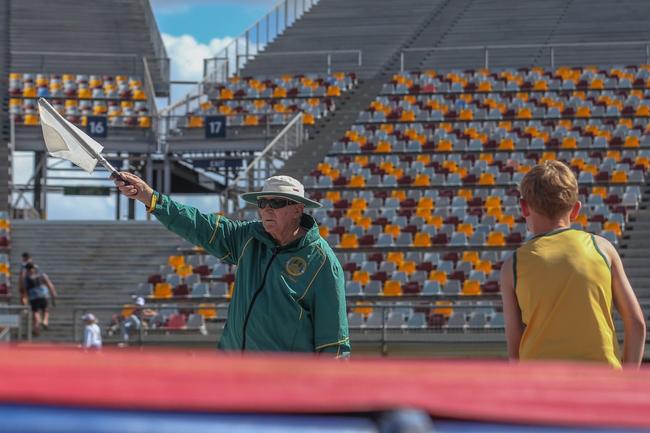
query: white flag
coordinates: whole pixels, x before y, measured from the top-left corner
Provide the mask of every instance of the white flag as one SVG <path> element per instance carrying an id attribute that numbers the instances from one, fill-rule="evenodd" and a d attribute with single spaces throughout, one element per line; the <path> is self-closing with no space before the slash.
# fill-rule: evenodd
<path id="1" fill-rule="evenodd" d="M 98 161 L 85 149 L 89 148 L 100 154 L 104 147 L 94 140 L 85 133 L 63 117 L 46 101 L 42 99 L 39 103 L 40 122 L 42 127 L 45 144 L 50 155 L 70 161 L 87 172 L 92 173 Z M 78 138 L 71 134 L 67 128 L 62 125 L 66 125 L 77 133 Z M 52 109 L 51 112 L 42 105 L 46 104 Z M 81 139 L 85 142 L 80 144 L 79 139 Z"/>

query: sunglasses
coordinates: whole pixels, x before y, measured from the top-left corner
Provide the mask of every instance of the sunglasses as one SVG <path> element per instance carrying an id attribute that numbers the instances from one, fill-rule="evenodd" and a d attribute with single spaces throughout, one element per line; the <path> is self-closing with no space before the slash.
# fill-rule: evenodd
<path id="1" fill-rule="evenodd" d="M 288 206 L 298 204 L 298 203 L 292 200 L 287 199 L 283 198 L 259 198 L 257 201 L 257 205 L 261 210 L 269 206 L 273 209 L 279 209 Z"/>

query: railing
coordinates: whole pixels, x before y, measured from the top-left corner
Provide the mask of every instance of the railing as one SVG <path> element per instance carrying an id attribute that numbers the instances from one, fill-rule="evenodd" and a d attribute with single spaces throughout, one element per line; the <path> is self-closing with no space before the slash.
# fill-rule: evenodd
<path id="1" fill-rule="evenodd" d="M 357 59 L 356 63 L 358 67 L 361 67 L 363 63 L 362 54 L 362 50 L 358 49 L 351 49 L 347 50 L 326 50 L 304 51 L 272 52 L 272 53 L 242 54 L 237 56 L 235 67 L 236 73 L 238 74 L 240 69 L 239 60 L 241 58 L 247 59 L 247 57 L 261 57 L 265 56 L 272 57 L 276 56 L 283 57 L 289 56 L 294 57 L 319 56 L 326 56 L 326 71 L 328 75 L 332 73 L 332 56 L 342 54 L 355 54 Z M 204 66 L 206 61 L 211 59 L 204 59 Z M 315 71 L 304 71 L 307 72 L 317 72 Z"/>
<path id="2" fill-rule="evenodd" d="M 446 47 L 432 47 L 408 48 L 401 50 L 400 57 L 400 72 L 404 72 L 406 68 L 405 61 L 406 53 L 421 52 L 442 52 L 465 51 L 483 51 L 483 67 L 487 69 L 490 64 L 490 51 L 505 50 L 526 50 L 524 49 L 538 50 L 536 56 L 540 49 L 548 49 L 549 63 L 551 68 L 555 68 L 556 60 L 556 51 L 565 48 L 591 48 L 612 47 L 616 48 L 627 47 L 645 47 L 645 64 L 650 63 L 650 41 L 623 41 L 621 42 L 596 42 L 574 43 L 541 44 L 499 45 L 489 45 Z"/>
<path id="3" fill-rule="evenodd" d="M 31 310 L 28 305 L 2 305 L 0 308 L 0 329 L 4 327 L 7 331 L 3 337 L 3 341 L 10 341 L 11 337 L 10 329 L 17 329 L 17 338 L 21 340 L 31 341 L 32 337 L 32 325 Z"/>
<path id="4" fill-rule="evenodd" d="M 159 119 L 156 101 L 156 93 L 149 66 L 147 59 L 143 57 L 144 84 L 148 98 L 149 111 L 152 121 L 151 127 L 155 134 L 155 139 L 157 142 L 157 151 L 160 152 L 160 145 L 159 141 L 162 131 L 159 130 Z"/>
<path id="5" fill-rule="evenodd" d="M 303 113 L 298 113 L 249 165 L 238 176 L 221 194 L 221 210 L 229 214 L 238 210 L 238 194 L 259 189 L 267 178 L 274 175 L 284 164 L 297 148 L 301 146 L 304 140 Z"/>
<path id="6" fill-rule="evenodd" d="M 151 8 L 150 0 L 139 0 L 143 8 L 145 21 L 147 26 L 150 30 L 151 41 L 153 45 L 153 50 L 156 58 L 167 58 L 167 53 L 154 15 Z M 163 76 L 169 78 L 169 70 L 167 70 L 167 75 Z"/>
<path id="7" fill-rule="evenodd" d="M 276 4 L 271 11 L 248 28 L 212 58 L 213 62 L 204 64 L 204 81 L 215 82 L 224 82 L 230 74 L 238 72 L 240 67 L 238 60 L 241 54 L 245 56 L 244 65 L 248 58 L 264 49 L 268 43 L 272 41 L 320 0 L 283 0 Z M 237 64 L 235 70 L 229 67 L 230 64 Z"/>

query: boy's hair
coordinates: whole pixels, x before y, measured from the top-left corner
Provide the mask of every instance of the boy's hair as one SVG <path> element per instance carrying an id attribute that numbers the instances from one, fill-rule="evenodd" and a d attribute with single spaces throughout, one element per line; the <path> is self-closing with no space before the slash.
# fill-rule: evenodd
<path id="1" fill-rule="evenodd" d="M 525 200 L 530 208 L 536 212 L 552 219 L 570 211 L 578 199 L 579 192 L 576 177 L 569 167 L 560 161 L 550 160 L 534 166 L 523 178 L 520 186 L 521 198 Z"/>

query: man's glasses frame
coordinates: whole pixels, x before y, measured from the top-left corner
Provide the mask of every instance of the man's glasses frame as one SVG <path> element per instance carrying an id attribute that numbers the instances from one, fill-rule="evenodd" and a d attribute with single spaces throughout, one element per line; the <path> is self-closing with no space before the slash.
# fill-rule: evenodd
<path id="1" fill-rule="evenodd" d="M 257 198 L 257 204 L 258 208 L 263 209 L 268 205 L 273 209 L 279 209 L 288 206 L 298 204 L 298 202 L 285 198 Z"/>

